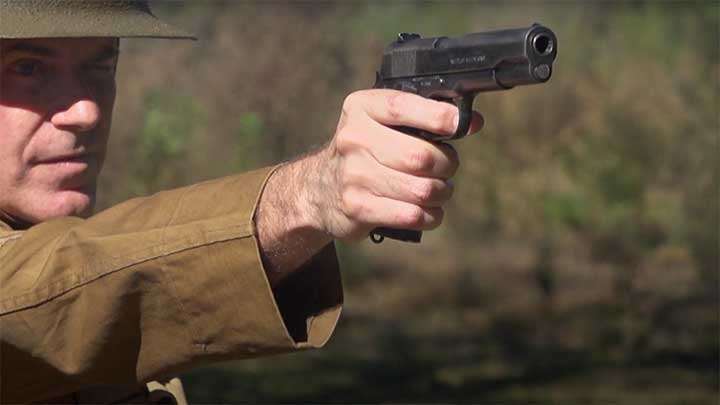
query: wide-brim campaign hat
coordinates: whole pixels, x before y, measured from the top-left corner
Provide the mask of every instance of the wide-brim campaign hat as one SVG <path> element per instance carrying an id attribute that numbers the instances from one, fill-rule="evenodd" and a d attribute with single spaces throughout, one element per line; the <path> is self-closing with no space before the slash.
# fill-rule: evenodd
<path id="1" fill-rule="evenodd" d="M 160 20 L 152 12 L 147 0 L 0 0 L 0 38 L 59 38 L 98 37 L 191 39 L 195 39 L 193 35 Z"/>

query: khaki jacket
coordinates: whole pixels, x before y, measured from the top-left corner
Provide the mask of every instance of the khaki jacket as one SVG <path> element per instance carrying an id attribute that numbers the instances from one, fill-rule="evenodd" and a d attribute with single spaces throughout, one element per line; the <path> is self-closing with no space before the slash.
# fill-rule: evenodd
<path id="1" fill-rule="evenodd" d="M 340 313 L 342 291 L 334 245 L 329 245 L 273 291 L 269 286 L 260 257 L 253 218 L 258 199 L 272 168 L 267 168 L 128 201 L 87 219 L 63 218 L 42 223 L 18 232 L 0 221 L 0 403 L 30 402 L 60 396 L 83 397 L 76 392 L 93 392 L 91 387 L 107 385 L 135 387 L 156 379 L 166 379 L 190 368 L 212 362 L 246 358 L 322 346 L 330 337 Z"/>

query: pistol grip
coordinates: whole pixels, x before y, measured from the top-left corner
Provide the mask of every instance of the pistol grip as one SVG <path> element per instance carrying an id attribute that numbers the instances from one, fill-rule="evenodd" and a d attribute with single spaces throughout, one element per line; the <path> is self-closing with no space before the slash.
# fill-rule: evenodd
<path id="1" fill-rule="evenodd" d="M 472 121 L 473 113 L 472 107 L 475 94 L 466 94 L 453 100 L 459 110 L 459 116 L 458 127 L 454 135 L 450 137 L 437 135 L 429 132 L 402 126 L 393 128 L 407 134 L 424 139 L 431 142 L 439 142 L 457 139 L 464 137 L 468 133 Z M 397 229 L 383 227 L 379 227 L 371 231 L 369 237 L 375 243 L 379 244 L 386 238 L 394 239 L 405 242 L 420 243 L 422 235 L 421 231 Z"/>

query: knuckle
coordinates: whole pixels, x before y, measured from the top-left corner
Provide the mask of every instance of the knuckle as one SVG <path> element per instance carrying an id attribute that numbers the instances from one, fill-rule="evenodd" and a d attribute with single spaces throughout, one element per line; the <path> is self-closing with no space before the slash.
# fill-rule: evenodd
<path id="1" fill-rule="evenodd" d="M 362 203 L 362 199 L 358 198 L 357 193 L 349 189 L 345 189 L 341 194 L 341 210 L 347 217 L 351 219 L 356 220 L 362 217 L 364 213 L 365 209 Z"/>
<path id="2" fill-rule="evenodd" d="M 406 167 L 412 172 L 417 173 L 421 173 L 429 171 L 433 169 L 435 164 L 434 157 L 431 151 L 424 149 L 418 149 L 410 152 L 407 156 Z"/>
<path id="3" fill-rule="evenodd" d="M 391 121 L 396 121 L 402 117 L 403 113 L 403 107 L 406 103 L 405 101 L 406 95 L 401 92 L 391 92 L 386 98 L 386 111 Z"/>
<path id="4" fill-rule="evenodd" d="M 456 130 L 454 121 L 457 114 L 458 113 L 457 108 L 446 103 L 441 104 L 445 104 L 442 108 L 438 109 L 437 113 L 433 120 L 432 127 L 433 132 L 442 132 L 452 133 Z"/>
<path id="5" fill-rule="evenodd" d="M 358 181 L 357 175 L 354 169 L 347 165 L 343 168 L 343 172 L 339 179 L 339 183 L 341 188 L 343 197 L 351 198 L 353 196 L 345 196 L 346 193 L 351 193 L 352 188 Z M 345 201 L 345 198 L 342 200 Z"/>
<path id="6" fill-rule="evenodd" d="M 349 128 L 346 122 L 342 122 L 342 126 L 338 128 L 334 139 L 337 149 L 343 151 L 348 149 L 352 145 L 353 137 L 351 134 L 352 132 L 351 128 Z"/>
<path id="7" fill-rule="evenodd" d="M 414 186 L 412 191 L 414 195 L 418 202 L 422 203 L 431 201 L 435 195 L 437 190 L 436 185 L 432 180 L 424 180 L 419 182 Z"/>
<path id="8" fill-rule="evenodd" d="M 346 114 L 350 112 L 355 106 L 360 95 L 358 90 L 347 95 L 345 99 L 344 100 L 342 108 L 343 113 Z"/>
<path id="9" fill-rule="evenodd" d="M 366 170 L 364 170 L 356 164 L 349 163 L 345 166 L 343 176 L 341 183 L 344 189 L 349 190 L 354 190 L 354 188 L 360 188 L 367 187 L 369 182 L 370 184 L 373 179 L 369 176 Z"/>
<path id="10" fill-rule="evenodd" d="M 342 153 L 349 153 L 350 151 L 363 148 L 364 142 L 366 137 L 363 132 L 358 126 L 351 123 L 345 123 L 344 127 L 339 128 L 335 136 L 335 144 L 337 149 Z"/>
<path id="11" fill-rule="evenodd" d="M 424 211 L 421 207 L 417 206 L 412 206 L 403 210 L 399 215 L 398 222 L 403 226 L 413 228 L 422 227 L 424 220 Z"/>
<path id="12" fill-rule="evenodd" d="M 367 90 L 359 90 L 351 93 L 346 96 L 343 102 L 341 111 L 342 113 L 341 117 L 345 117 L 344 121 L 348 122 L 352 122 L 354 117 L 365 108 L 363 99 L 367 98 Z"/>

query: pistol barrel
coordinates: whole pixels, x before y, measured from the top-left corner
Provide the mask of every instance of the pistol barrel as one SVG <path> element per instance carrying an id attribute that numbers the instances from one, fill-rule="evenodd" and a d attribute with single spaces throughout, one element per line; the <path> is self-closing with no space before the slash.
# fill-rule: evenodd
<path id="1" fill-rule="evenodd" d="M 401 34 L 399 39 L 386 48 L 378 78 L 378 87 L 395 88 L 407 91 L 412 91 L 427 97 L 453 98 L 472 92 L 508 89 L 515 86 L 546 82 L 552 74 L 552 66 L 557 54 L 557 38 L 551 30 L 539 24 L 534 24 L 530 27 L 474 33 L 455 38 L 442 37 L 422 38 L 416 34 Z"/>

